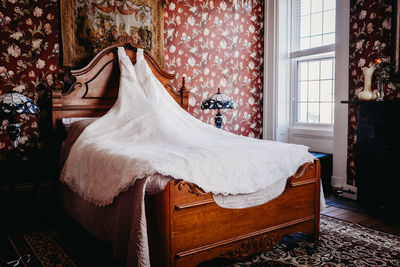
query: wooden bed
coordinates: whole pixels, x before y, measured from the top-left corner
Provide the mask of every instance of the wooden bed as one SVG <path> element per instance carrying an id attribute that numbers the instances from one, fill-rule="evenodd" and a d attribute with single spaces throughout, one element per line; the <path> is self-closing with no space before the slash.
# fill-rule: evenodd
<path id="1" fill-rule="evenodd" d="M 151 261 L 153 266 L 195 266 L 201 262 L 219 257 L 235 259 L 241 259 L 246 258 L 253 254 L 268 250 L 286 235 L 299 232 L 313 235 L 316 241 L 319 237 L 320 187 L 320 168 L 319 161 L 302 165 L 296 174 L 288 178 L 286 189 L 282 195 L 267 203 L 256 207 L 244 209 L 227 209 L 219 207 L 214 201 L 212 195 L 205 193 L 196 185 L 182 181 L 170 181 L 163 192 L 154 196 L 149 196 L 146 200 L 146 214 L 147 218 Z M 74 117 L 92 117 L 101 116 L 111 108 L 118 94 L 119 72 L 117 57 L 117 46 L 124 46 L 129 57 L 135 61 L 135 54 L 136 48 L 129 44 L 116 44 L 103 50 L 84 68 L 72 71 L 72 75 L 78 80 L 64 93 L 58 89 L 53 92 L 52 100 L 53 108 L 52 112 L 53 126 L 55 130 L 62 126 L 60 119 Z M 183 108 L 187 110 L 189 93 L 186 89 L 184 81 L 181 89 L 177 92 L 168 84 L 174 77 L 159 66 L 151 55 L 145 53 L 145 57 L 153 72 L 171 95 Z"/>

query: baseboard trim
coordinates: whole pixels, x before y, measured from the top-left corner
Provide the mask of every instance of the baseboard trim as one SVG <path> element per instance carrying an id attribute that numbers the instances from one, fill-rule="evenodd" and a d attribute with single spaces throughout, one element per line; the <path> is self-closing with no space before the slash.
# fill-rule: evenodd
<path id="1" fill-rule="evenodd" d="M 343 197 L 355 200 L 357 200 L 357 187 L 346 184 L 344 185 L 343 186 Z"/>
<path id="2" fill-rule="evenodd" d="M 343 177 L 336 176 L 332 176 L 331 179 L 331 186 L 334 187 L 338 188 L 342 188 L 345 184 L 346 179 Z"/>

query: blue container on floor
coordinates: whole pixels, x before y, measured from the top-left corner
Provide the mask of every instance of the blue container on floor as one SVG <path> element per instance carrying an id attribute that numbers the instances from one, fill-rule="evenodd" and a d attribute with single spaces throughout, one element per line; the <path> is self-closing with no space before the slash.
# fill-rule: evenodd
<path id="1" fill-rule="evenodd" d="M 310 152 L 315 158 L 320 160 L 321 168 L 321 180 L 323 187 L 324 192 L 327 193 L 332 191 L 331 182 L 332 171 L 333 161 L 333 155 L 328 153 L 316 152 Z"/>

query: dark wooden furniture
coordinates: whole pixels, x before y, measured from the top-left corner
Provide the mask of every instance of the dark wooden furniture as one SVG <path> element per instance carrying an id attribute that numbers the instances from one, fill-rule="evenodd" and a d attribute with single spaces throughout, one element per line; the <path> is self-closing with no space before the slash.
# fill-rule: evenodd
<path id="1" fill-rule="evenodd" d="M 1 223 L 0 234 L 8 234 L 23 230 L 30 231 L 35 226 L 39 225 L 42 227 L 54 219 L 56 212 L 59 208 L 57 205 L 57 198 L 56 194 L 57 190 L 57 176 L 47 164 L 37 154 L 32 154 L 32 158 L 22 157 L 0 159 L 0 201 Z M 29 223 L 26 222 L 29 217 Z"/>
<path id="2" fill-rule="evenodd" d="M 205 193 L 195 185 L 184 181 L 170 181 L 163 192 L 147 199 L 146 208 L 149 227 L 151 262 L 153 266 L 194 266 L 203 261 L 219 257 L 239 259 L 246 257 L 254 253 L 265 251 L 281 240 L 283 236 L 297 232 L 301 232 L 314 235 L 316 241 L 319 237 L 320 175 L 320 167 L 318 159 L 315 163 L 308 163 L 301 166 L 296 174 L 288 178 L 286 190 L 281 196 L 265 204 L 256 207 L 244 209 L 225 209 L 216 205 L 211 194 Z M 53 95 L 53 124 L 56 129 L 59 125 L 62 117 L 90 117 L 102 115 L 110 108 L 114 102 L 118 92 L 119 71 L 117 61 L 116 50 L 117 44 L 105 49 L 96 56 L 89 65 L 82 69 L 71 72 L 78 80 L 64 95 L 59 91 L 55 91 Z M 183 87 L 178 94 L 174 92 L 168 83 L 174 76 L 162 70 L 150 55 L 146 54 L 146 59 L 156 76 L 179 104 L 187 111 L 187 103 L 188 93 Z M 133 60 L 137 57 L 132 49 L 126 49 L 127 53 Z"/>
<path id="3" fill-rule="evenodd" d="M 400 161 L 400 101 L 356 101 L 348 103 L 357 106 L 358 115 L 356 153 L 356 169 L 357 199 L 368 208 L 377 211 L 385 211 L 393 215 L 399 212 L 400 195 L 397 193 L 400 186 L 400 176 L 398 170 L 398 165 Z"/>

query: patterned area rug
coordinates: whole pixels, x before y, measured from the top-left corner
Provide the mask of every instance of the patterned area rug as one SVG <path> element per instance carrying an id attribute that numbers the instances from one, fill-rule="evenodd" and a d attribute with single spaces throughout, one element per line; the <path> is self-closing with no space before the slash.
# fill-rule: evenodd
<path id="1" fill-rule="evenodd" d="M 243 262 L 230 265 L 235 267 L 244 266 L 322 266 L 326 267 L 335 266 L 400 266 L 400 237 L 373 230 L 354 224 L 326 216 L 321 215 L 321 223 L 320 227 L 321 235 L 320 242 L 317 244 L 307 241 L 305 236 L 297 234 L 284 239 L 269 252 L 254 256 L 250 260 Z"/>
<path id="2" fill-rule="evenodd" d="M 338 266 L 400 266 L 400 237 L 373 230 L 326 216 L 321 216 L 321 238 L 318 244 L 308 241 L 306 235 L 298 234 L 287 237 L 270 251 L 253 257 L 245 261 L 228 264 L 225 260 L 218 260 L 202 264 L 202 266 L 230 266 L 234 267 L 251 266 Z M 57 229 L 36 233 L 14 235 L 9 237 L 18 255 L 24 260 L 28 259 L 27 255 L 30 255 L 29 263 L 23 262 L 25 266 L 112 266 L 108 256 L 106 261 L 104 255 L 111 253 L 110 249 L 98 244 L 85 233 L 70 233 Z"/>
<path id="3" fill-rule="evenodd" d="M 78 267 L 82 266 L 89 267 L 106 267 L 113 266 L 112 259 L 112 252 L 111 247 L 93 238 L 84 230 L 76 227 L 56 229 L 39 232 L 24 234 L 15 234 L 8 237 L 17 254 L 20 258 L 20 263 L 16 266 L 37 267 L 51 267 L 55 266 L 70 267 L 74 266 Z"/>

